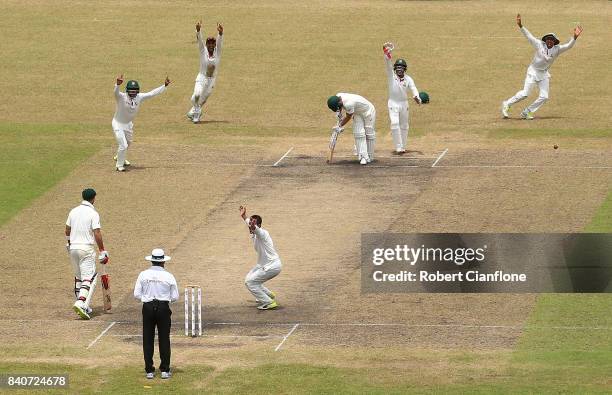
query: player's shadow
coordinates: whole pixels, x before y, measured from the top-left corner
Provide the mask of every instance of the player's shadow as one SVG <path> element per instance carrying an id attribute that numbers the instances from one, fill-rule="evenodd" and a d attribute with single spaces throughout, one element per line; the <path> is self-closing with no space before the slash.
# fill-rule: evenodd
<path id="1" fill-rule="evenodd" d="M 231 122 L 224 120 L 202 120 L 204 121 L 200 121 L 199 124 L 227 124 Z"/>

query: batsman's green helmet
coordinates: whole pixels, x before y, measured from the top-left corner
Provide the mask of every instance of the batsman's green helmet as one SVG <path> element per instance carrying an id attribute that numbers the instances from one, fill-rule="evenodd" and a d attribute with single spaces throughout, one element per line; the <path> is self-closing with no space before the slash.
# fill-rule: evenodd
<path id="1" fill-rule="evenodd" d="M 394 68 L 394 69 L 398 67 L 402 67 L 405 69 L 407 69 L 408 66 L 406 61 L 403 59 L 400 58 L 396 60 L 393 66 Z"/>
<path id="2" fill-rule="evenodd" d="M 138 82 L 134 80 L 131 80 L 127 82 L 126 87 L 126 91 L 131 90 L 135 90 L 139 91 L 140 89 Z"/>
<path id="3" fill-rule="evenodd" d="M 327 104 L 330 110 L 334 111 L 332 112 L 337 112 L 339 109 L 340 97 L 336 96 L 330 96 L 327 101 Z"/>
<path id="4" fill-rule="evenodd" d="M 425 104 L 429 103 L 430 99 L 429 95 L 427 92 L 423 91 L 422 90 L 419 94 L 419 96 L 421 100 L 422 103 Z"/>

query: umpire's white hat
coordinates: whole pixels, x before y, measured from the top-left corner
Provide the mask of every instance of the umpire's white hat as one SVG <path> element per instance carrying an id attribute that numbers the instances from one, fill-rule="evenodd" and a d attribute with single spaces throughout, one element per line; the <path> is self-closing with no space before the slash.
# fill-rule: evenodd
<path id="1" fill-rule="evenodd" d="M 157 262 L 166 262 L 171 260 L 171 256 L 166 256 L 163 249 L 158 248 L 154 249 L 153 248 L 151 255 L 145 257 L 146 261 Z"/>

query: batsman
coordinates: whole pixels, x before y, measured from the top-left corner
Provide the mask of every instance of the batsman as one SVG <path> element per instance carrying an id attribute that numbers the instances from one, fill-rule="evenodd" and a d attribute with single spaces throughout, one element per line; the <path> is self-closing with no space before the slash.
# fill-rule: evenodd
<path id="1" fill-rule="evenodd" d="M 376 135 L 375 130 L 376 113 L 374 105 L 365 98 L 357 94 L 343 93 L 339 93 L 328 98 L 327 103 L 329 109 L 338 114 L 339 118 L 343 109 L 346 113 L 335 128 L 333 133 L 339 134 L 350 120 L 353 119 L 353 132 L 357 154 L 361 165 L 366 165 L 374 160 L 374 152 Z"/>
<path id="2" fill-rule="evenodd" d="M 66 247 L 69 253 L 74 272 L 75 282 L 74 289 L 76 300 L 73 306 L 74 311 L 83 319 L 90 320 L 92 311 L 90 306 L 98 275 L 96 271 L 95 252 L 96 244 L 100 253 L 98 258 L 103 268 L 104 303 L 106 310 L 110 310 L 110 296 L 108 286 L 108 278 L 105 274 L 104 267 L 109 262 L 109 255 L 105 249 L 100 228 L 100 217 L 94 206 L 96 191 L 90 187 L 82 191 L 83 200 L 80 205 L 71 210 L 66 221 L 65 234 L 67 242 Z"/>

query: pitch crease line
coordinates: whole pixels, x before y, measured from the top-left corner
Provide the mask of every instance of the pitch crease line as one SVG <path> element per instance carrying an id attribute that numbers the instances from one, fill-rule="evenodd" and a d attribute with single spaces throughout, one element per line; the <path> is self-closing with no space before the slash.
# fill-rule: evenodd
<path id="1" fill-rule="evenodd" d="M 437 163 L 441 160 L 448 151 L 448 148 L 446 148 L 438 157 L 432 165 L 431 168 L 435 167 Z"/>
<path id="2" fill-rule="evenodd" d="M 273 164 L 273 167 L 277 167 L 283 159 L 289 155 L 289 154 L 294 148 L 295 147 L 291 147 L 277 162 Z"/>
<path id="3" fill-rule="evenodd" d="M 87 347 L 87 349 L 91 348 L 95 343 L 103 337 L 116 323 L 116 321 L 113 321 L 90 343 Z"/>
<path id="4" fill-rule="evenodd" d="M 299 323 L 297 324 L 295 324 L 288 334 L 284 336 L 282 340 L 277 346 L 274 351 L 276 352 L 279 351 L 282 346 L 289 336 L 296 330 L 299 325 Z"/>

